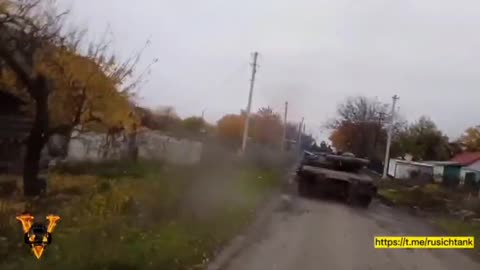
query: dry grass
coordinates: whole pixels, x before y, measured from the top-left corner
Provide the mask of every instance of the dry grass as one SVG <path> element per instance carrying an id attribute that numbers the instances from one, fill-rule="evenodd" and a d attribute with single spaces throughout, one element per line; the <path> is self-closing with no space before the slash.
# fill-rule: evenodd
<path id="1" fill-rule="evenodd" d="M 233 167 L 226 165 L 207 169 L 199 166 L 187 167 L 169 167 L 153 163 L 128 164 L 110 163 L 100 165 L 88 164 L 59 168 L 50 176 L 48 196 L 37 201 L 24 202 L 16 199 L 4 199 L 0 201 L 0 269 L 75 269 L 187 269 L 202 268 L 223 244 L 246 225 L 252 216 L 254 209 L 279 183 L 278 171 L 253 166 Z M 54 235 L 54 240 L 39 263 L 29 252 L 27 246 L 23 244 L 20 225 L 14 216 L 25 209 L 30 210 L 39 219 L 51 212 L 60 215 L 62 219 Z"/>

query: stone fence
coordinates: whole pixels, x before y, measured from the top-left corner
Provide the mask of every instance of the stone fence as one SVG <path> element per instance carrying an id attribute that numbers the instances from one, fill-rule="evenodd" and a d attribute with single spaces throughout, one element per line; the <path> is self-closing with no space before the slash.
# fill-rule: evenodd
<path id="1" fill-rule="evenodd" d="M 161 132 L 148 130 L 137 133 L 135 143 L 138 155 L 138 159 L 151 160 L 157 160 L 175 164 L 194 164 L 200 161 L 202 153 L 203 144 L 200 142 L 183 139 L 178 139 L 164 135 Z M 121 134 L 114 137 L 107 137 L 106 134 L 90 133 L 73 136 L 69 144 L 66 161 L 94 161 L 117 160 L 127 157 L 129 152 L 129 138 Z"/>

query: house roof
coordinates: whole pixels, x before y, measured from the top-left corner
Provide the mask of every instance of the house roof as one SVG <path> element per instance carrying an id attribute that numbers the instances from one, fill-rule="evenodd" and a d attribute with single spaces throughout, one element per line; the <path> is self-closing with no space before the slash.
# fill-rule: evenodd
<path id="1" fill-rule="evenodd" d="M 398 160 L 394 160 L 398 163 L 400 163 L 407 164 L 417 166 L 429 167 L 433 167 L 433 164 L 421 162 L 410 161 L 406 160 L 402 160 L 396 159 Z"/>
<path id="2" fill-rule="evenodd" d="M 424 163 L 436 165 L 441 166 L 461 166 L 461 164 L 459 162 L 455 161 L 424 161 Z"/>
<path id="3" fill-rule="evenodd" d="M 480 160 L 480 152 L 465 152 L 455 156 L 455 157 L 450 160 L 453 161 L 454 161 L 459 163 L 464 166 L 468 166 L 477 161 Z"/>

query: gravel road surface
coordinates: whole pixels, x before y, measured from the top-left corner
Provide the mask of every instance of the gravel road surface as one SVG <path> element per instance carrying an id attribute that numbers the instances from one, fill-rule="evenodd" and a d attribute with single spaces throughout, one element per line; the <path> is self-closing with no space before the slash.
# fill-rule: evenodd
<path id="1" fill-rule="evenodd" d="M 381 250 L 373 248 L 373 237 L 377 235 L 439 235 L 423 219 L 415 217 L 374 201 L 369 209 L 355 209 L 336 201 L 313 200 L 292 196 L 282 206 L 275 210 L 267 223 L 224 268 L 224 270 L 383 270 L 411 270 L 415 269 L 424 270 L 430 269 L 441 270 L 476 270 L 480 269 L 480 265 L 463 251 L 455 250 L 445 250 L 397 249 Z"/>

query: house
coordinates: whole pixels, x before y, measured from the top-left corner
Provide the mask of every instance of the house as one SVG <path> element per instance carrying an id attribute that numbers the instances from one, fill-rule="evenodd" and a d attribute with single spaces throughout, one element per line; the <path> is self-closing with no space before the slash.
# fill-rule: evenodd
<path id="1" fill-rule="evenodd" d="M 390 159 L 388 170 L 388 175 L 397 179 L 412 179 L 417 178 L 423 181 L 431 181 L 432 179 L 436 182 L 441 183 L 445 183 L 453 186 L 457 185 L 461 170 L 461 166 L 458 162 L 450 161 L 421 161 L 417 162 L 408 160 Z"/>
<path id="2" fill-rule="evenodd" d="M 411 161 L 407 160 L 394 159 L 390 159 L 388 169 L 388 175 L 394 178 L 399 179 L 403 179 L 412 178 L 413 175 L 421 175 L 431 177 L 433 177 L 434 173 L 434 167 L 432 164 L 428 164 L 424 163 Z"/>
<path id="3" fill-rule="evenodd" d="M 480 152 L 465 152 L 460 154 L 459 154 L 452 158 L 452 161 L 459 163 L 462 167 L 460 171 L 460 179 L 461 183 L 464 183 L 467 177 L 473 179 L 477 182 L 480 182 Z"/>
<path id="4" fill-rule="evenodd" d="M 458 185 L 459 183 L 460 174 L 462 166 L 460 163 L 453 161 L 424 161 L 423 163 L 429 164 L 433 165 L 433 174 L 435 182 L 442 183 L 442 182 L 454 186 Z"/>

